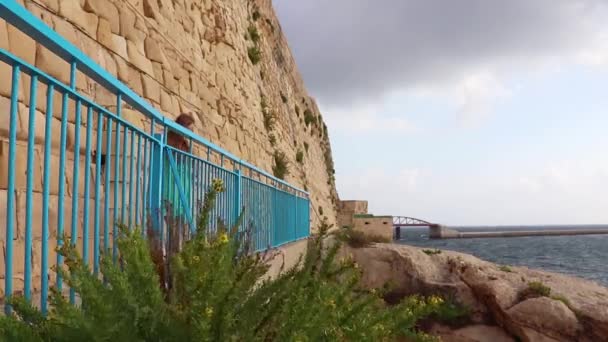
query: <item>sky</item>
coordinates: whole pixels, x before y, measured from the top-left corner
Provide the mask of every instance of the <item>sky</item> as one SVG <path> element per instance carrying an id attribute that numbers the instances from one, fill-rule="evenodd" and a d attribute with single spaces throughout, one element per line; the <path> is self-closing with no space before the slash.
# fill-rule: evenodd
<path id="1" fill-rule="evenodd" d="M 608 19 L 608 0 L 313 0 L 273 0 L 281 25 L 309 91 L 316 99 L 328 125 L 335 163 L 337 188 L 341 199 L 368 199 L 371 213 L 415 217 L 436 223 L 458 225 L 565 224 L 608 224 Z"/>

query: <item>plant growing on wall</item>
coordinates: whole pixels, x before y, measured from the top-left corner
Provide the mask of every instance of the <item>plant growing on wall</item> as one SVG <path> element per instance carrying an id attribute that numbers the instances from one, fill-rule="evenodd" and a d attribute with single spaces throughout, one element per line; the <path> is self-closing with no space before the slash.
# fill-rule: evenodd
<path id="1" fill-rule="evenodd" d="M 257 29 L 254 25 L 250 25 L 248 28 L 248 34 L 252 41 L 257 44 L 259 42 L 260 38 L 260 37 L 259 33 Z"/>
<path id="2" fill-rule="evenodd" d="M 306 109 L 304 112 L 304 119 L 306 126 L 310 126 L 310 124 L 314 122 L 315 118 L 314 115 L 310 109 Z"/>
<path id="3" fill-rule="evenodd" d="M 306 142 L 304 142 L 304 147 L 307 153 L 308 153 L 309 149 L 309 144 Z"/>
<path id="4" fill-rule="evenodd" d="M 285 178 L 289 173 L 289 165 L 286 157 L 284 153 L 280 151 L 276 150 L 273 156 L 274 162 L 273 168 L 273 172 L 274 176 L 280 179 L 285 179 Z"/>
<path id="5" fill-rule="evenodd" d="M 296 161 L 301 164 L 303 163 L 304 154 L 303 153 L 301 150 L 298 150 L 296 154 Z"/>
<path id="6" fill-rule="evenodd" d="M 253 65 L 255 65 L 259 63 L 261 59 L 261 52 L 258 46 L 253 46 L 248 48 L 248 56 Z"/>

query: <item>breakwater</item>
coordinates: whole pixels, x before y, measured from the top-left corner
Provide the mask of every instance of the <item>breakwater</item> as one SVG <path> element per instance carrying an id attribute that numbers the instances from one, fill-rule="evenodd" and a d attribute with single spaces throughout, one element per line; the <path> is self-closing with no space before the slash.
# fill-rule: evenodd
<path id="1" fill-rule="evenodd" d="M 447 239 L 470 238 L 496 238 L 515 237 L 538 236 L 554 236 L 593 235 L 608 234 L 608 226 L 604 225 L 590 226 L 583 225 L 575 226 L 557 226 L 551 227 L 543 226 L 544 230 L 534 226 L 515 226 L 493 227 L 451 227 L 438 225 L 430 227 L 430 232 L 429 237 L 433 239 Z"/>

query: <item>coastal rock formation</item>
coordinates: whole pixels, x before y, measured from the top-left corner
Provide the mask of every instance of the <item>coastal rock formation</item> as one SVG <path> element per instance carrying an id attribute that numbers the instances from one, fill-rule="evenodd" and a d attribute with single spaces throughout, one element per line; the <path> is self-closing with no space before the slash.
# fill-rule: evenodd
<path id="1" fill-rule="evenodd" d="M 388 303 L 395 302 L 407 295 L 420 294 L 425 295 L 438 294 L 451 299 L 470 309 L 469 322 L 463 326 L 449 327 L 435 324 L 430 331 L 443 337 L 444 341 L 520 341 L 531 342 L 554 341 L 608 341 L 608 289 L 593 282 L 564 275 L 534 270 L 523 267 L 502 266 L 481 260 L 473 256 L 449 251 L 430 251 L 410 246 L 390 244 L 378 244 L 371 247 L 358 249 L 346 248 L 344 252 L 350 254 L 363 270 L 362 284 L 367 288 L 379 288 L 389 283 L 391 290 L 385 297 Z"/>

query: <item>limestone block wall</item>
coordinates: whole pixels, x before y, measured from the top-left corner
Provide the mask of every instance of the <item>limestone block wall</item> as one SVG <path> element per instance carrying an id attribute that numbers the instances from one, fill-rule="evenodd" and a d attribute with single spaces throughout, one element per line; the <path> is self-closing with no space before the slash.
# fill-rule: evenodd
<path id="1" fill-rule="evenodd" d="M 368 213 L 368 202 L 359 200 L 345 200 L 339 201 L 338 208 L 338 217 L 337 221 L 339 227 L 353 227 L 354 223 L 353 219 L 355 215 L 360 215 Z"/>
<path id="2" fill-rule="evenodd" d="M 195 131 L 215 144 L 271 173 L 279 158 L 286 160 L 289 172 L 285 180 L 310 192 L 312 204 L 312 227 L 316 226 L 323 215 L 336 224 L 338 196 L 335 189 L 333 165 L 327 128 L 314 100 L 308 95 L 270 0 L 225 1 L 221 0 L 16 0 L 112 74 L 142 96 L 166 116 L 173 118 L 183 112 L 194 112 L 197 120 Z M 37 147 L 34 159 L 34 203 L 41 203 L 44 124 L 47 111 L 44 86 L 39 87 L 36 109 L 36 131 L 28 133 L 29 77 L 23 75 L 21 82 L 18 127 L 16 191 L 16 265 L 22 264 L 22 244 L 24 226 L 26 146 L 28 134 L 35 134 Z M 0 46 L 66 84 L 69 80 L 69 65 L 12 26 L 0 19 Z M 68 126 L 67 147 L 72 153 L 68 155 L 65 175 L 51 175 L 50 196 L 56 200 L 60 181 L 65 187 L 64 209 L 67 228 L 71 225 L 72 175 L 74 155 L 80 155 L 79 212 L 75 217 L 82 223 L 84 176 L 85 168 L 92 168 L 90 183 L 94 184 L 94 165 L 84 165 L 84 143 L 74 152 L 74 132 L 99 125 L 96 121 L 87 122 L 85 115 L 79 128 L 75 124 L 75 102 L 68 102 Z M 8 164 L 8 118 L 11 68 L 0 61 L 0 248 L 4 259 L 7 188 L 7 169 L 1 166 Z M 116 98 L 98 84 L 79 73 L 76 82 L 77 90 L 107 108 L 114 109 Z M 125 107 L 122 116 L 139 127 L 149 127 L 149 122 L 136 112 Z M 53 132 L 59 132 L 61 107 L 60 94 L 55 94 L 53 111 Z M 57 172 L 59 137 L 54 135 L 52 141 L 51 171 Z M 41 232 L 34 232 L 34 260 L 39 260 Z M 50 222 L 56 222 L 57 202 L 53 199 L 50 210 Z"/>

